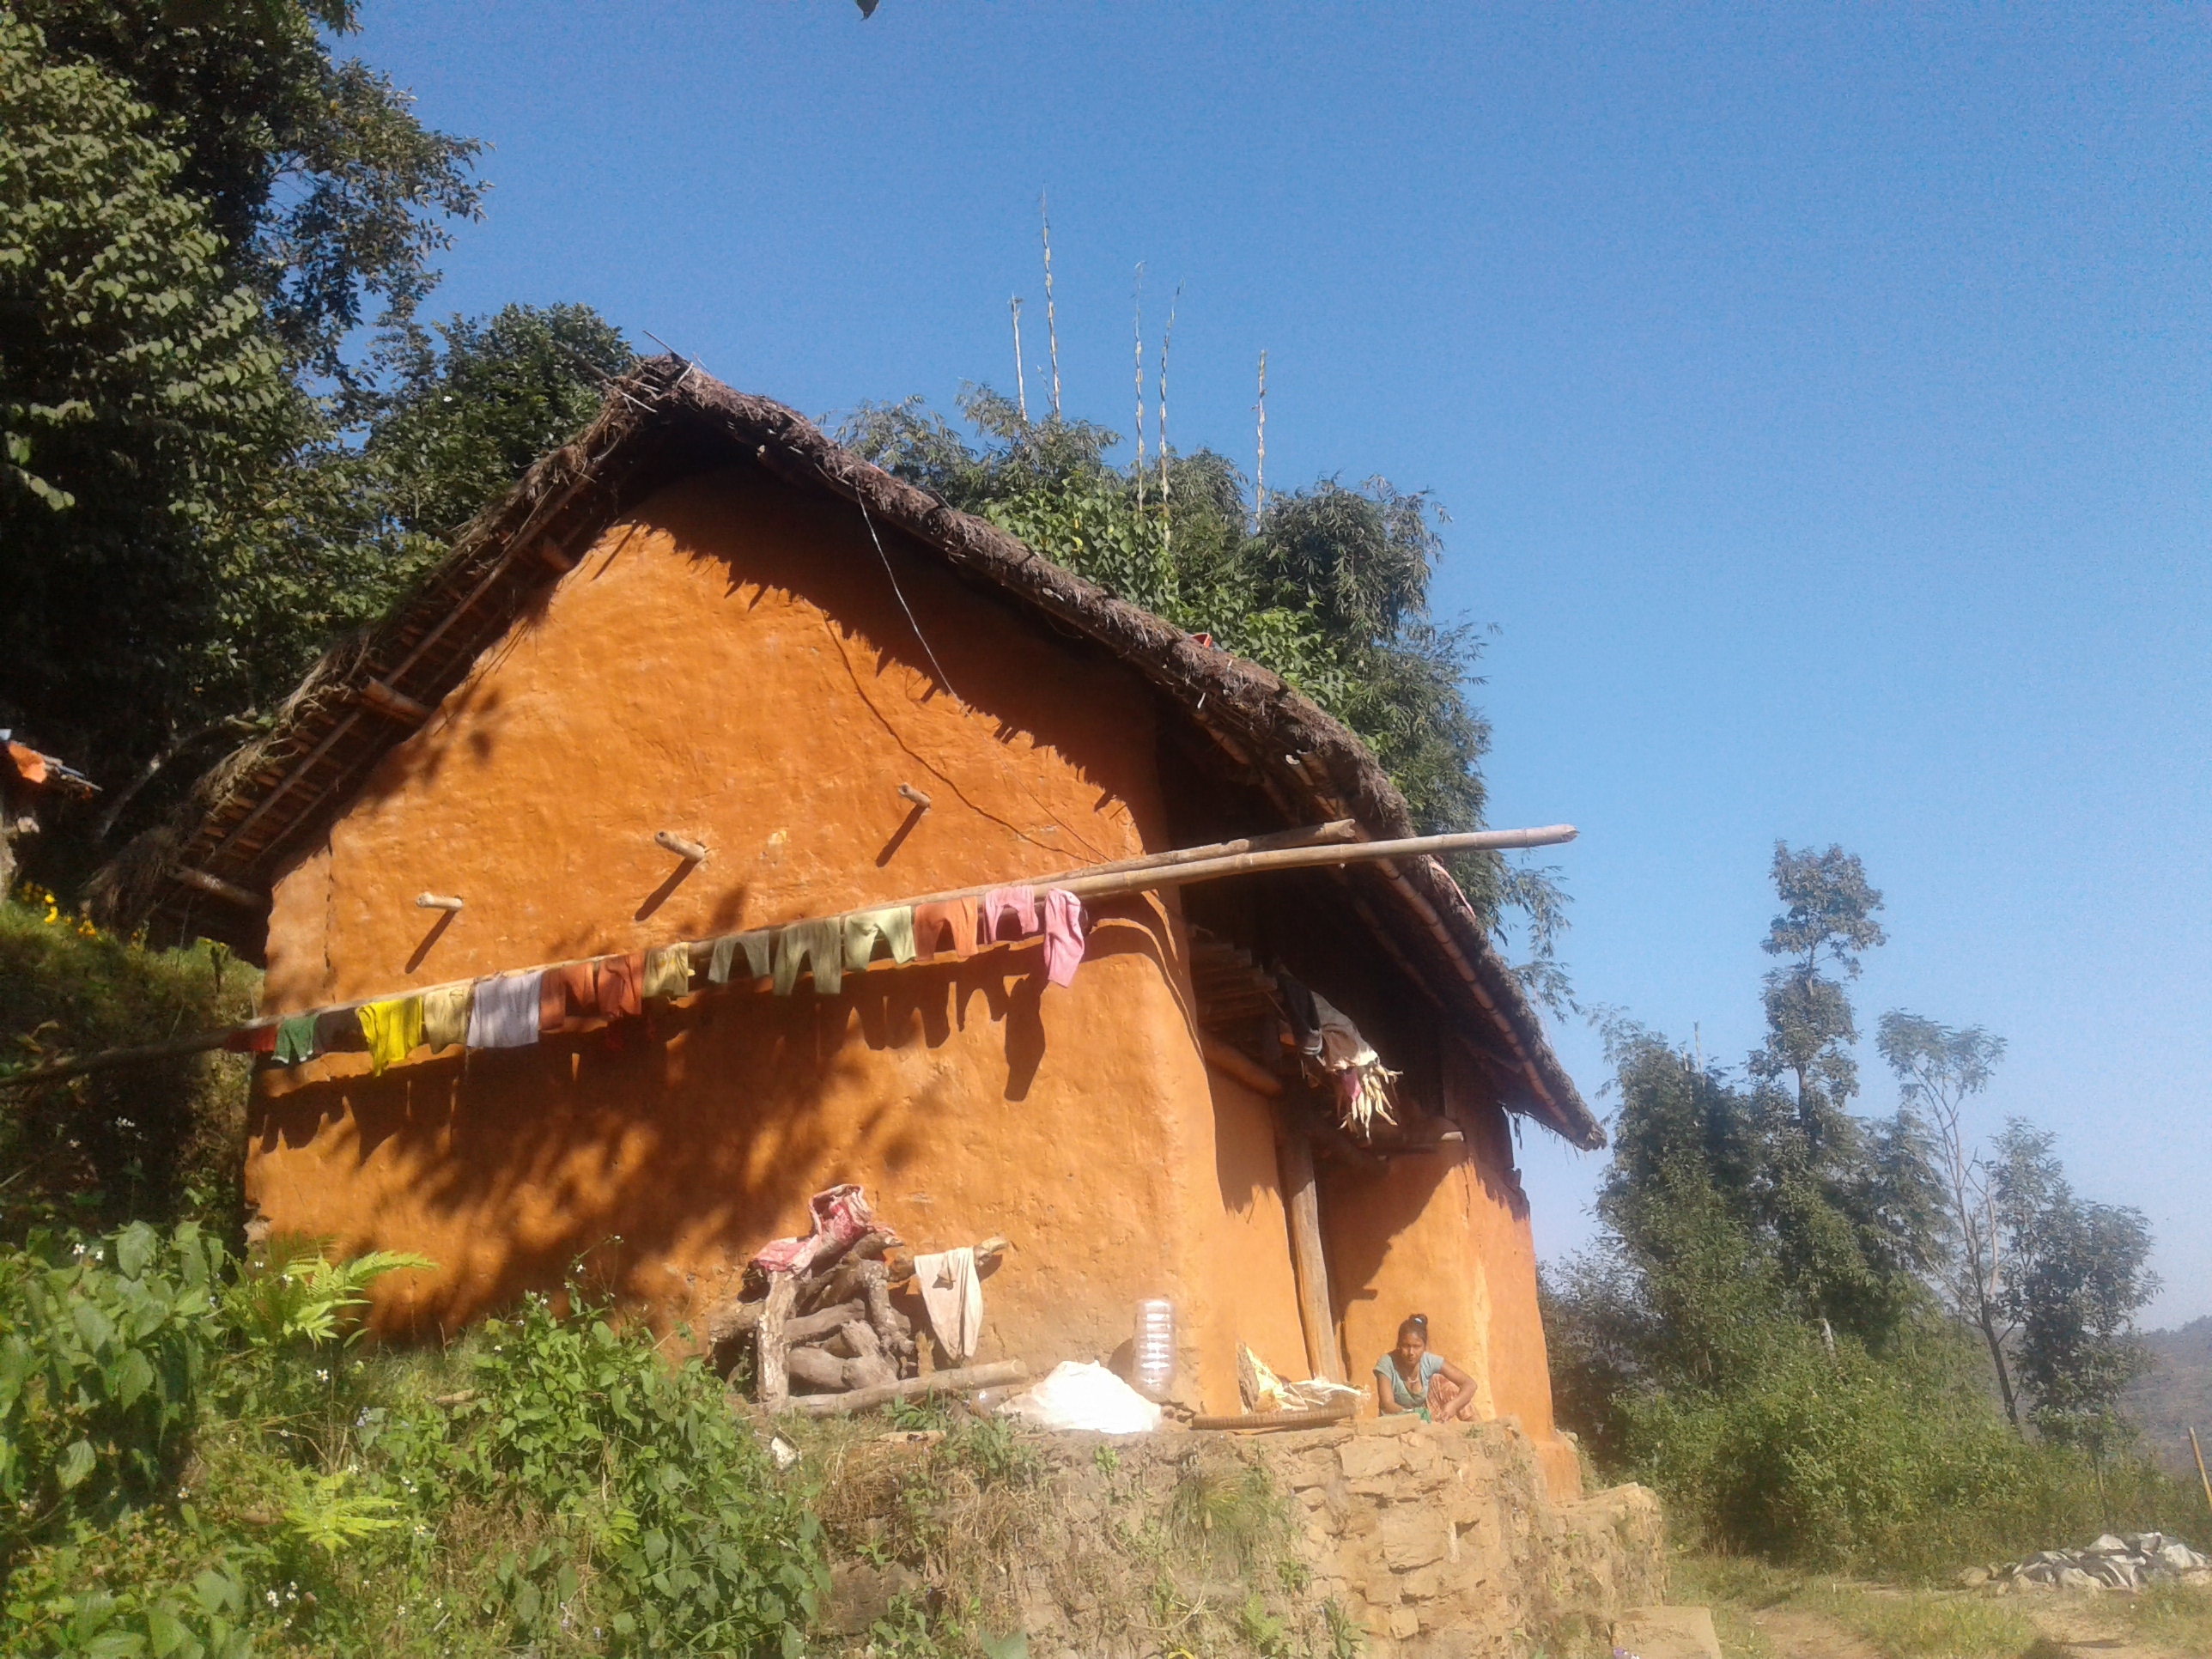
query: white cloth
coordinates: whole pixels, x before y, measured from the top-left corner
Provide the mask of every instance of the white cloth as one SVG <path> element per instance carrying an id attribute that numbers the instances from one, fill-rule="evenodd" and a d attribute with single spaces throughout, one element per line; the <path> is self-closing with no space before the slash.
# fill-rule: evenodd
<path id="1" fill-rule="evenodd" d="M 537 1044 L 539 1037 L 541 971 L 488 977 L 476 982 L 466 1030 L 466 1044 L 471 1049 L 515 1048 Z"/>
<path id="2" fill-rule="evenodd" d="M 915 1258 L 915 1282 L 939 1344 L 952 1357 L 962 1361 L 972 1357 L 977 1346 L 982 1317 L 982 1296 L 972 1248 L 963 1247 L 933 1255 L 917 1255 Z"/>

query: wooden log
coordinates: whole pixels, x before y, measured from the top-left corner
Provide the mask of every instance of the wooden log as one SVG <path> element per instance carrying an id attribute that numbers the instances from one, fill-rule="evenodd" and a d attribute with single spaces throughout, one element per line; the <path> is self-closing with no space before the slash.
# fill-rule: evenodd
<path id="1" fill-rule="evenodd" d="M 863 1317 L 863 1304 L 856 1300 L 843 1303 L 809 1314 L 787 1319 L 784 1327 L 787 1343 L 793 1346 L 817 1340 L 837 1332 L 848 1322 Z"/>
<path id="2" fill-rule="evenodd" d="M 1301 1129 L 1286 1126 L 1279 1146 L 1279 1159 L 1310 1375 L 1334 1382 L 1343 1382 L 1318 1212 L 1316 1187 L 1310 1141 Z"/>
<path id="3" fill-rule="evenodd" d="M 889 1296 L 889 1267 L 880 1260 L 860 1263 L 859 1276 L 865 1314 L 884 1352 L 894 1354 L 899 1352 L 902 1334 Z"/>
<path id="4" fill-rule="evenodd" d="M 241 906 L 258 909 L 267 908 L 270 901 L 267 896 L 196 868 L 184 866 L 173 866 L 171 872 L 176 880 L 198 890 Z"/>
<path id="5" fill-rule="evenodd" d="M 1018 1359 L 938 1371 L 927 1377 L 907 1378 L 890 1384 L 838 1394 L 791 1399 L 787 1407 L 814 1416 L 869 1409 L 901 1399 L 918 1397 L 934 1392 L 963 1393 L 1024 1381 L 1028 1376 L 1027 1366 Z"/>
<path id="6" fill-rule="evenodd" d="M 1200 1033 L 1200 1049 L 1206 1064 L 1260 1094 L 1270 1097 L 1279 1097 L 1284 1091 L 1283 1082 L 1242 1052 L 1207 1033 Z"/>
<path id="7" fill-rule="evenodd" d="M 994 1261 L 1012 1247 L 1010 1241 L 1001 1236 L 993 1236 L 975 1245 L 973 1249 L 979 1273 L 987 1261 Z M 910 1282 L 915 1274 L 914 1260 L 909 1256 L 894 1259 L 887 1264 L 889 1282 L 896 1285 Z"/>
<path id="8" fill-rule="evenodd" d="M 769 1293 L 758 1324 L 757 1333 L 757 1370 L 758 1398 L 770 1410 L 779 1408 L 788 1395 L 787 1346 L 783 1328 L 797 1291 L 793 1276 L 787 1273 L 771 1273 Z"/>
<path id="9" fill-rule="evenodd" d="M 704 862 L 708 858 L 708 850 L 704 845 L 664 830 L 656 832 L 653 838 L 656 843 L 665 850 L 674 853 L 688 862 L 695 864 Z"/>
<path id="10" fill-rule="evenodd" d="M 1188 1425 L 1194 1430 L 1221 1430 L 1250 1431 L 1273 1431 L 1319 1427 L 1352 1419 L 1357 1413 L 1358 1401 L 1347 1401 L 1337 1406 L 1225 1416 L 1194 1416 Z"/>
<path id="11" fill-rule="evenodd" d="M 817 1347 L 800 1347 L 791 1350 L 787 1360 L 790 1382 L 819 1391 L 843 1393 L 849 1386 L 846 1374 L 848 1361 Z"/>
<path id="12" fill-rule="evenodd" d="M 459 896 L 441 895 L 426 891 L 416 896 L 415 903 L 418 908 L 457 913 L 465 908 L 465 901 Z"/>
<path id="13" fill-rule="evenodd" d="M 358 688 L 358 696 L 365 704 L 395 718 L 419 725 L 428 720 L 432 712 L 429 707 L 400 692 L 381 680 L 371 677 Z"/>

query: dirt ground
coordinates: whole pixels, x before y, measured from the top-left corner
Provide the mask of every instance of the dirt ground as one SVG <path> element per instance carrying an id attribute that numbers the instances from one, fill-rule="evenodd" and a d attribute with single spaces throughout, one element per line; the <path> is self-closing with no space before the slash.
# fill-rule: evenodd
<path id="1" fill-rule="evenodd" d="M 2202 1648 L 2147 1644 L 2131 1636 L 2125 1597 L 2091 1597 L 2055 1595 L 2008 1599 L 2006 1604 L 2033 1621 L 2040 1636 L 2017 1659 L 2212 1659 Z M 1813 1609 L 1784 1603 L 1763 1607 L 1740 1607 L 1737 1615 L 1755 1632 L 1756 1651 L 1747 1644 L 1723 1643 L 1725 1659 L 1890 1659 L 1887 1654 L 1838 1620 Z"/>

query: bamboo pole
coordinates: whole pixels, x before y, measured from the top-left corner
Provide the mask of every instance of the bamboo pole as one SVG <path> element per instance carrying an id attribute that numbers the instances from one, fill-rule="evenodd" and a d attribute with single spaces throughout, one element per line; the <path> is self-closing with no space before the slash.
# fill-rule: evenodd
<path id="1" fill-rule="evenodd" d="M 779 1407 L 811 1415 L 827 1415 L 868 1409 L 899 1400 L 934 1393 L 970 1393 L 983 1388 L 1013 1383 L 1025 1380 L 1028 1374 L 1025 1364 L 1018 1359 L 938 1371 L 884 1385 L 834 1394 L 787 1397 Z"/>
<path id="2" fill-rule="evenodd" d="M 2188 1431 L 2192 1450 L 2205 1493 L 2209 1509 L 2212 1509 L 2212 1477 L 2208 1477 L 2203 1455 L 2195 1427 L 2191 1425 Z"/>
<path id="3" fill-rule="evenodd" d="M 1091 899 L 1176 887 L 1237 875 L 1396 860 L 1458 851 L 1522 848 L 1564 843 L 1578 834 L 1572 825 L 1469 832 L 1376 842 L 1322 839 L 1343 835 L 1348 819 L 1237 842 L 1177 850 L 1012 883 L 994 883 L 895 902 L 890 908 L 975 897 L 1007 885 L 1047 886 Z M 222 1048 L 234 1036 L 276 1026 L 282 1017 L 267 1016 L 233 1027 L 156 1043 L 59 1060 L 0 1079 L 0 1088 L 46 1082 Z M 364 997 L 303 1012 L 343 1012 L 393 996 L 459 988 L 487 975 Z M 594 955 L 505 971 L 545 971 L 599 958 Z M 685 941 L 694 963 L 705 961 L 712 953 L 712 940 Z M 1472 969 L 1455 956 L 1472 984 Z"/>

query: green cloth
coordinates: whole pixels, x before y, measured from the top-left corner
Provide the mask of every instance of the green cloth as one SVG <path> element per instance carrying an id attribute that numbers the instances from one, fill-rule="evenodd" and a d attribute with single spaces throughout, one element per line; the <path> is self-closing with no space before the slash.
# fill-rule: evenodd
<path id="1" fill-rule="evenodd" d="M 317 1052 L 315 1039 L 316 1015 L 308 1014 L 283 1018 L 279 1024 L 273 1053 L 276 1064 L 289 1066 L 299 1064 L 314 1057 Z"/>
<path id="2" fill-rule="evenodd" d="M 708 976 L 712 984 L 725 984 L 730 980 L 738 952 L 742 949 L 752 979 L 767 978 L 770 974 L 774 934 L 770 930 L 760 929 L 717 938 L 713 945 Z"/>
<path id="3" fill-rule="evenodd" d="M 848 915 L 844 920 L 844 968 L 851 972 L 865 970 L 872 958 L 877 940 L 880 938 L 896 963 L 911 963 L 916 953 L 913 909 L 909 907 L 893 907 Z"/>
<path id="4" fill-rule="evenodd" d="M 774 953 L 774 989 L 775 995 L 791 995 L 802 961 L 809 966 L 817 994 L 836 994 L 842 988 L 844 927 L 840 919 L 793 923 L 777 933 Z"/>

